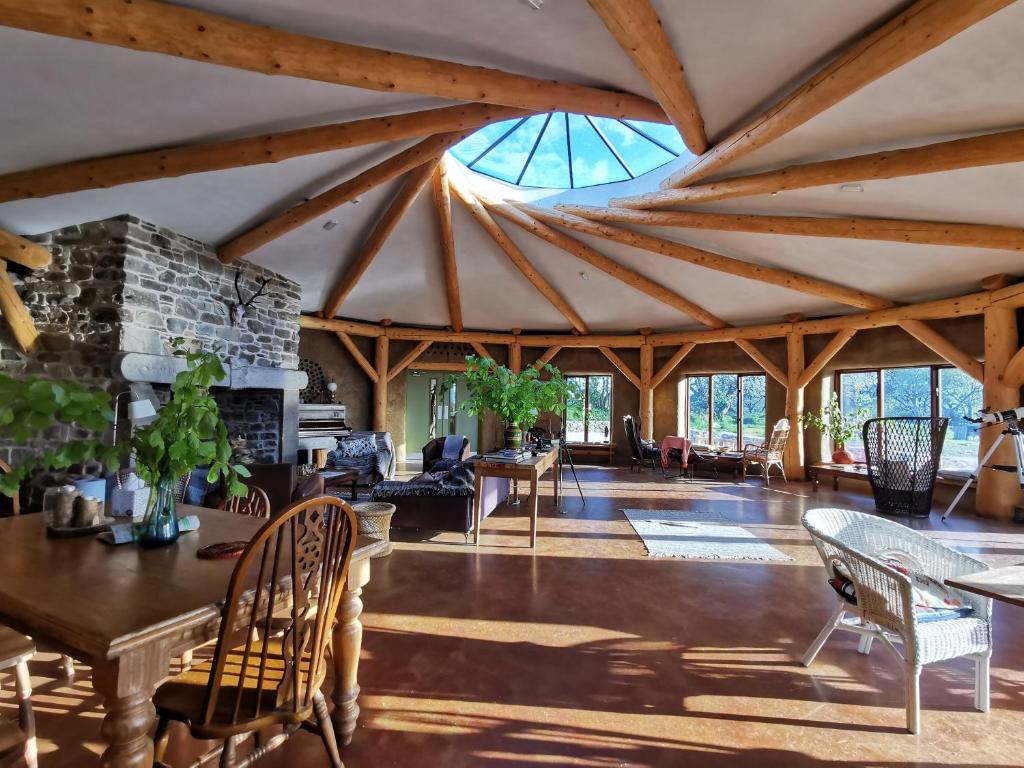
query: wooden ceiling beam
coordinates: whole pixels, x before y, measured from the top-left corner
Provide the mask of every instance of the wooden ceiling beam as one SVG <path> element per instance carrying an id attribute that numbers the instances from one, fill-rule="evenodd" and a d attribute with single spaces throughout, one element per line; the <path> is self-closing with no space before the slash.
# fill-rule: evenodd
<path id="1" fill-rule="evenodd" d="M 734 343 L 756 362 L 765 372 L 785 387 L 789 387 L 789 377 L 773 362 L 749 341 L 741 339 L 737 339 Z"/>
<path id="2" fill-rule="evenodd" d="M 51 264 L 51 255 L 48 249 L 19 236 L 0 228 L 0 260 L 10 261 L 32 269 L 39 269 Z"/>
<path id="3" fill-rule="evenodd" d="M 438 162 L 434 172 L 432 190 L 434 205 L 438 215 L 443 272 L 445 277 L 446 295 L 450 322 L 454 331 L 462 331 L 464 327 L 462 314 L 455 246 L 451 217 L 451 205 L 449 181 L 445 162 Z"/>
<path id="4" fill-rule="evenodd" d="M 818 376 L 825 367 L 842 349 L 853 337 L 857 333 L 857 329 L 845 329 L 836 333 L 835 335 L 814 359 L 811 363 L 806 366 L 797 379 L 797 387 L 801 389 L 807 387 L 814 378 Z"/>
<path id="5" fill-rule="evenodd" d="M 340 280 L 336 284 L 324 306 L 323 315 L 328 318 L 336 315 L 347 297 L 368 268 L 387 240 L 402 217 L 433 175 L 437 160 L 432 160 L 412 170 L 362 246 L 353 262 L 348 266 Z"/>
<path id="6" fill-rule="evenodd" d="M 863 37 L 818 71 L 793 92 L 662 182 L 662 189 L 688 186 L 717 172 L 726 166 L 788 133 L 883 76 L 893 71 L 1010 4 L 1013 0 L 918 0 L 882 26 Z"/>
<path id="7" fill-rule="evenodd" d="M 676 242 L 586 219 L 559 211 L 528 205 L 518 205 L 520 209 L 540 220 L 584 233 L 663 255 L 730 275 L 777 286 L 831 300 L 839 303 L 864 309 L 879 309 L 894 306 L 890 300 L 823 280 L 780 269 L 757 264 L 703 250 Z"/>
<path id="8" fill-rule="evenodd" d="M 0 25 L 165 55 L 277 76 L 287 76 L 391 93 L 414 93 L 460 101 L 485 102 L 544 112 L 553 110 L 666 122 L 664 112 L 656 103 L 635 95 L 520 75 L 500 70 L 355 45 L 294 33 L 211 13 L 149 0 L 90 0 L 86 5 L 75 0 L 36 0 L 29 5 L 19 0 L 0 0 Z"/>
<path id="9" fill-rule="evenodd" d="M 582 334 L 589 334 L 589 329 L 583 319 L 561 295 L 540 273 L 527 259 L 515 244 L 494 220 L 486 208 L 463 183 L 457 183 L 453 175 L 451 179 L 451 187 L 460 201 L 506 255 L 512 263 L 535 288 L 546 299 L 565 317 L 576 331 Z"/>
<path id="10" fill-rule="evenodd" d="M 625 378 L 636 388 L 640 389 L 641 384 L 640 377 L 629 368 L 622 359 L 607 346 L 601 346 L 597 348 Z"/>
<path id="11" fill-rule="evenodd" d="M 358 197 L 366 192 L 432 160 L 436 160 L 447 148 L 453 145 L 471 132 L 463 131 L 432 136 L 312 198 L 270 218 L 220 246 L 217 251 L 221 261 L 225 263 L 236 261 L 268 243 Z"/>
<path id="12" fill-rule="evenodd" d="M 406 355 L 391 368 L 388 373 L 387 378 L 389 382 L 400 374 L 411 365 L 430 347 L 433 342 L 429 340 L 425 340 L 420 342 Z"/>
<path id="13" fill-rule="evenodd" d="M 378 373 L 374 365 L 370 363 L 354 343 L 348 333 L 341 331 L 335 331 L 337 337 L 349 352 L 355 361 L 368 377 L 372 383 L 376 384 L 379 380 Z"/>
<path id="14" fill-rule="evenodd" d="M 967 354 L 924 321 L 920 320 L 908 319 L 897 324 L 905 331 L 955 367 L 980 382 L 984 383 L 984 366 L 982 362 Z"/>
<path id="15" fill-rule="evenodd" d="M 338 332 L 364 337 L 375 337 L 385 335 L 385 329 L 378 325 L 369 323 L 333 318 L 323 318 L 316 315 L 299 315 L 299 327 L 303 329 Z"/>
<path id="16" fill-rule="evenodd" d="M 1002 382 L 1006 385 L 1012 387 L 1024 387 L 1024 347 L 1013 356 L 1007 364 L 1001 377 Z"/>
<path id="17" fill-rule="evenodd" d="M 921 244 L 974 247 L 1004 250 L 1024 250 L 1024 228 L 992 225 L 895 219 L 838 217 L 806 217 L 676 211 L 656 211 L 622 208 L 559 204 L 555 209 L 594 221 L 705 230 L 746 232 L 764 234 L 888 241 Z"/>
<path id="18" fill-rule="evenodd" d="M 29 354 L 33 352 L 39 335 L 32 318 L 17 292 L 15 287 L 7 271 L 7 263 L 0 259 L 0 313 L 9 328 L 16 343 L 23 353 Z"/>
<path id="19" fill-rule="evenodd" d="M 661 190 L 634 196 L 610 199 L 609 207 L 644 209 L 709 202 L 849 182 L 881 180 L 1024 161 L 1024 129 L 1020 129 L 905 148 L 812 163 L 794 165 L 755 174 L 734 177 L 681 189 Z"/>
<path id="20" fill-rule="evenodd" d="M 494 203 L 483 201 L 489 210 L 516 224 L 531 233 L 640 292 L 681 312 L 709 327 L 718 328 L 725 327 L 727 323 L 699 305 L 666 287 L 623 265 L 584 243 L 539 221 L 521 209 L 509 203 Z"/>
<path id="21" fill-rule="evenodd" d="M 660 384 L 664 382 L 667 378 L 690 353 L 697 345 L 691 342 L 681 345 L 679 348 L 658 372 L 653 376 L 651 384 L 652 389 L 656 389 Z"/>
<path id="22" fill-rule="evenodd" d="M 610 32 L 649 84 L 657 100 L 680 133 L 688 149 L 697 156 L 709 148 L 704 124 L 695 99 L 689 88 L 682 65 L 673 49 L 661 22 L 649 0 L 588 0 L 591 7 L 600 17 Z"/>
<path id="23" fill-rule="evenodd" d="M 470 103 L 449 107 L 365 119 L 222 141 L 166 147 L 154 150 L 94 158 L 0 175 L 0 203 L 27 198 L 38 198 L 96 188 L 108 188 L 130 183 L 278 162 L 297 157 L 334 151 L 383 142 L 408 140 L 453 131 L 471 131 L 491 123 L 527 115 L 528 111 L 495 105 Z"/>
<path id="24" fill-rule="evenodd" d="M 543 366 L 551 361 L 558 353 L 563 348 L 560 344 L 551 346 L 536 360 L 532 364 L 535 369 L 540 370 Z"/>
<path id="25" fill-rule="evenodd" d="M 493 356 L 489 352 L 484 345 L 476 341 L 470 341 L 469 343 L 479 358 L 485 359 L 489 358 L 493 359 Z"/>

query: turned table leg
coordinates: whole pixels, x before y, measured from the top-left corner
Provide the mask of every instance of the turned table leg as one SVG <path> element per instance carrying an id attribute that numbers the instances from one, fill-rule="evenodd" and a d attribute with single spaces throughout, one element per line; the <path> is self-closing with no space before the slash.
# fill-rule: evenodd
<path id="1" fill-rule="evenodd" d="M 169 658 L 160 648 L 144 647 L 134 653 L 109 660 L 95 660 L 93 666 L 93 686 L 103 696 L 106 713 L 101 726 L 101 734 L 108 745 L 99 763 L 106 768 L 147 768 L 153 765 L 153 743 L 150 733 L 155 717 L 152 695 L 157 682 L 167 674 Z"/>
<path id="2" fill-rule="evenodd" d="M 530 547 L 535 549 L 537 537 L 538 511 L 539 494 L 538 491 L 538 479 L 535 474 L 531 479 L 530 492 Z"/>
<path id="3" fill-rule="evenodd" d="M 341 598 L 338 621 L 333 634 L 333 656 L 335 668 L 335 680 L 332 696 L 335 706 L 333 720 L 338 741 L 344 746 L 351 742 L 360 710 L 357 702 L 360 691 L 358 683 L 358 671 L 362 640 L 362 625 L 359 619 L 362 611 L 361 590 L 370 579 L 370 562 L 367 557 L 350 563 L 347 581 Z"/>

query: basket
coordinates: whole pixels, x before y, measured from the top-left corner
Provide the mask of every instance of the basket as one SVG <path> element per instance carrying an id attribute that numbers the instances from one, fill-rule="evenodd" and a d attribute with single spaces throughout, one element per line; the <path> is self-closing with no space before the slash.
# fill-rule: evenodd
<path id="1" fill-rule="evenodd" d="M 389 556 L 394 548 L 389 537 L 391 519 L 396 510 L 395 504 L 383 502 L 362 502 L 351 505 L 358 519 L 358 533 L 387 542 L 387 548 L 380 553 L 373 556 L 374 559 Z"/>

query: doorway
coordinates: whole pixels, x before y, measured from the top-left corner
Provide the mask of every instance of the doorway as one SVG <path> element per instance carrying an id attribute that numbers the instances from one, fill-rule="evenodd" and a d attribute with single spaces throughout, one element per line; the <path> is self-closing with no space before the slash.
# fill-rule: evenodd
<path id="1" fill-rule="evenodd" d="M 465 375 L 450 377 L 448 373 L 425 371 L 411 371 L 406 374 L 406 443 L 408 447 L 406 454 L 408 461 L 417 462 L 422 459 L 421 448 L 432 439 L 452 434 L 460 434 L 469 437 L 472 449 L 476 450 L 479 444 L 479 418 L 461 411 L 461 405 L 468 396 Z"/>

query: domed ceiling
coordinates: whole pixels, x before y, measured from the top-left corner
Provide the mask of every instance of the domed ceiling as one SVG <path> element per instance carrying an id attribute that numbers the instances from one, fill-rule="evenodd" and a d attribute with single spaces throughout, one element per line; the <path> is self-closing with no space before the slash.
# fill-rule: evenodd
<path id="1" fill-rule="evenodd" d="M 830 166 L 801 184 L 792 173 L 719 186 L 723 179 L 1018 129 L 1024 124 L 1022 28 L 1024 4 L 819 0 L 605 2 L 498 0 L 339 4 L 331 0 L 195 0 L 186 7 L 282 31 L 394 52 L 347 85 L 306 46 L 305 58 L 280 55 L 258 33 L 217 38 L 219 26 L 193 25 L 209 36 L 160 53 L 142 15 L 109 26 L 116 40 L 84 39 L 85 17 L 56 30 L 26 12 L 0 11 L 0 227 L 25 235 L 128 212 L 221 247 L 222 254 L 264 265 L 302 283 L 304 311 L 342 318 L 467 329 L 588 330 L 684 329 L 775 321 L 785 314 L 838 315 L 868 305 L 818 285 L 902 303 L 973 291 L 985 274 L 1024 271 L 1021 247 L 1024 222 L 1024 151 L 1001 148 L 994 160 L 951 162 L 895 175 L 879 168 L 847 178 Z M 872 49 L 858 60 L 864 80 L 827 104 L 829 82 L 800 89 L 901 13 L 907 14 L 904 61 Z M 399 53 L 530 77 L 529 84 L 485 73 L 491 86 L 472 93 L 459 78 L 426 77 L 418 62 Z M 98 22 L 166 6 L 94 2 Z M 152 150 L 160 153 L 38 174 L 32 169 Z M 778 108 L 795 119 L 785 129 L 760 141 L 758 130 Z M 654 9 L 665 37 L 642 14 L 625 25 L 608 7 Z M 645 201 L 666 179 L 678 186 L 674 199 Z M 204 160 L 163 150 L 214 146 Z M 631 31 L 647 33 L 651 46 L 623 45 Z M 398 73 L 393 81 L 370 81 L 392 63 Z M 799 281 L 751 279 L 754 274 L 798 275 Z M 328 128 L 381 117 L 361 130 Z M 448 291 L 457 272 L 458 306 Z M 247 144 L 233 140 L 287 133 Z M 463 99 L 495 99 L 487 108 Z"/>

